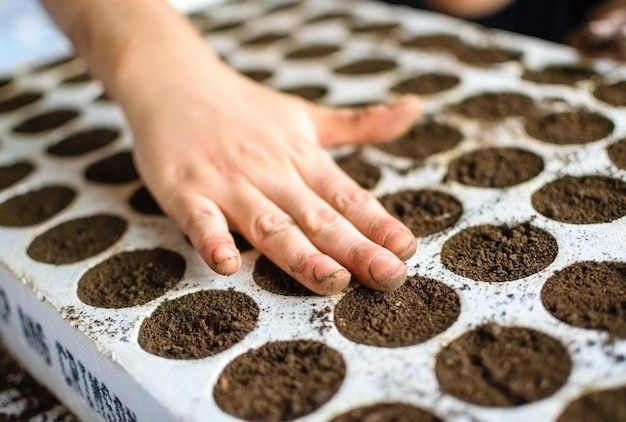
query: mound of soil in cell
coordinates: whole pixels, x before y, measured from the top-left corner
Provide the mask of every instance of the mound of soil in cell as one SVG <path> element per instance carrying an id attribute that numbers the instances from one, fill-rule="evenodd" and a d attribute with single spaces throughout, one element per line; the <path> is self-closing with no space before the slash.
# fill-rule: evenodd
<path id="1" fill-rule="evenodd" d="M 373 189 L 381 178 L 381 172 L 379 168 L 364 161 L 360 151 L 355 151 L 357 152 L 338 158 L 336 161 L 343 171 L 345 172 L 361 186 L 366 189 Z"/>
<path id="2" fill-rule="evenodd" d="M 550 84 L 573 85 L 578 82 L 591 79 L 598 74 L 592 69 L 584 66 L 566 65 L 551 65 L 539 70 L 526 69 L 522 77 L 523 79 L 534 82 L 546 84 Z"/>
<path id="3" fill-rule="evenodd" d="M 142 214 L 147 215 L 156 215 L 161 216 L 165 214 L 147 189 L 143 186 L 141 186 L 133 193 L 129 199 L 129 203 L 134 210 Z"/>
<path id="4" fill-rule="evenodd" d="M 572 368 L 572 362 L 566 348 L 557 340 L 536 330 L 520 327 L 505 327 L 492 324 L 484 325 L 464 334 L 443 348 L 436 356 L 435 372 L 442 392 L 479 406 L 502 407 L 519 406 L 549 397 L 564 385 L 568 378 Z"/>
<path id="5" fill-rule="evenodd" d="M 341 20 L 350 20 L 351 16 L 349 12 L 339 11 L 332 11 L 330 12 L 325 12 L 318 15 L 313 16 L 307 19 L 307 23 L 311 24 L 316 23 L 321 23 L 330 21 Z"/>
<path id="6" fill-rule="evenodd" d="M 626 107 L 626 81 L 620 81 L 612 84 L 602 84 L 596 87 L 594 91 L 594 96 L 604 102 L 616 107 Z"/>
<path id="7" fill-rule="evenodd" d="M 175 286 L 182 278 L 186 268 L 186 263 L 183 257 L 177 253 L 161 248 L 147 250 L 138 250 L 119 253 L 91 268 L 79 279 L 77 293 L 80 300 L 89 305 L 104 308 L 123 308 L 144 304 L 159 297 Z"/>
<path id="8" fill-rule="evenodd" d="M 403 42 L 402 45 L 406 47 L 418 49 L 426 49 L 443 50 L 453 52 L 463 48 L 463 43 L 456 35 L 440 33 L 441 34 L 432 34 L 415 36 Z"/>
<path id="9" fill-rule="evenodd" d="M 626 387 L 621 387 L 598 391 L 590 392 L 570 403 L 558 417 L 557 422 L 585 422 L 589 421 L 620 422 L 626 420 Z"/>
<path id="10" fill-rule="evenodd" d="M 380 201 L 390 214 L 404 223 L 412 232 L 417 237 L 424 237 L 441 231 L 454 225 L 460 217 L 463 211 L 463 206 L 456 198 L 448 194 L 433 190 L 425 189 L 423 190 L 406 190 L 383 196 Z"/>
<path id="11" fill-rule="evenodd" d="M 346 374 L 346 365 L 340 353 L 319 342 L 307 340 L 294 340 L 268 343 L 257 349 L 250 350 L 229 363 L 221 373 L 214 388 L 213 395 L 216 402 L 222 410 L 235 417 L 249 421 L 289 421 L 311 413 L 331 399 L 341 386 Z"/>
<path id="12" fill-rule="evenodd" d="M 126 221 L 116 216 L 103 214 L 71 220 L 63 223 L 52 228 L 38 236 L 33 240 L 27 249 L 27 254 L 36 261 L 51 264 L 60 265 L 74 263 L 96 255 L 105 250 L 119 240 L 126 230 L 127 226 Z"/>
<path id="13" fill-rule="evenodd" d="M 308 59 L 318 59 L 326 57 L 338 51 L 341 48 L 337 45 L 325 44 L 313 44 L 311 45 L 298 47 L 293 49 L 289 51 L 285 54 L 285 58 L 293 60 Z"/>
<path id="14" fill-rule="evenodd" d="M 252 68 L 248 69 L 245 69 L 238 71 L 243 75 L 257 82 L 263 82 L 267 80 L 273 76 L 273 72 L 269 70 L 265 69 L 257 68 Z"/>
<path id="15" fill-rule="evenodd" d="M 47 153 L 51 155 L 65 157 L 82 155 L 98 149 L 110 144 L 118 138 L 120 133 L 117 129 L 109 128 L 94 128 L 76 132 L 65 137 L 56 143 L 51 145 L 47 149 Z"/>
<path id="16" fill-rule="evenodd" d="M 21 108 L 34 103 L 42 98 L 43 94 L 39 92 L 35 91 L 24 91 L 26 92 L 21 92 L 7 98 L 0 99 L 0 113 L 4 113 L 14 111 Z"/>
<path id="17" fill-rule="evenodd" d="M 25 227 L 39 224 L 47 220 L 63 210 L 72 203 L 76 196 L 76 192 L 71 188 L 63 186 L 46 186 L 11 198 L 0 204 L 0 226 L 11 227 Z"/>
<path id="18" fill-rule="evenodd" d="M 626 215 L 626 183 L 620 180 L 602 176 L 586 176 L 580 177 L 566 176 L 549 183 L 534 193 L 531 198 L 533 207 L 541 214 L 551 219 L 567 223 L 580 224 L 606 223 Z"/>
<path id="19" fill-rule="evenodd" d="M 457 129 L 451 126 L 430 121 L 428 122 L 420 123 L 412 127 L 407 133 L 397 140 L 389 143 L 376 145 L 376 148 L 393 155 L 412 158 L 418 160 L 422 160 L 432 155 L 455 148 L 463 139 L 463 134 Z"/>
<path id="20" fill-rule="evenodd" d="M 353 22 L 350 29 L 353 34 L 365 34 L 372 35 L 380 37 L 393 37 L 398 34 L 398 32 L 401 26 L 398 22 Z"/>
<path id="21" fill-rule="evenodd" d="M 516 61 L 520 59 L 522 55 L 521 52 L 495 47 L 475 47 L 466 45 L 462 48 L 458 49 L 454 52 L 457 59 L 465 63 L 476 66 L 485 66 L 498 64 L 511 61 Z"/>
<path id="22" fill-rule="evenodd" d="M 333 418 L 330 422 L 427 422 L 443 422 L 443 420 L 427 411 L 406 403 L 380 403 L 364 407 L 354 409 Z"/>
<path id="23" fill-rule="evenodd" d="M 29 175 L 35 170 L 35 166 L 31 163 L 27 161 L 19 161 L 8 165 L 0 166 L 0 191 L 1 191 L 17 183 L 25 178 Z"/>
<path id="24" fill-rule="evenodd" d="M 525 129 L 528 134 L 534 138 L 546 142 L 560 145 L 571 144 L 583 144 L 596 141 L 610 135 L 614 129 L 614 125 L 611 120 L 597 113 L 580 110 L 574 111 L 560 112 L 529 118 L 526 123 Z"/>
<path id="25" fill-rule="evenodd" d="M 394 60 L 390 59 L 373 58 L 367 59 L 368 58 L 354 61 L 341 66 L 334 69 L 335 73 L 342 75 L 351 75 L 355 76 L 362 75 L 369 75 L 382 73 L 394 70 L 397 68 L 397 64 Z"/>
<path id="26" fill-rule="evenodd" d="M 79 111 L 68 109 L 59 109 L 57 110 L 48 111 L 28 118 L 17 125 L 13 129 L 13 133 L 24 134 L 36 134 L 61 127 L 79 116 Z"/>
<path id="27" fill-rule="evenodd" d="M 442 73 L 428 73 L 409 78 L 401 81 L 389 89 L 393 92 L 403 94 L 429 95 L 438 93 L 452 88 L 456 86 L 460 83 L 460 79 L 456 76 Z"/>
<path id="28" fill-rule="evenodd" d="M 122 151 L 92 164 L 85 170 L 85 175 L 86 179 L 94 182 L 106 184 L 121 184 L 137 180 L 139 177 L 132 159 L 132 155 L 130 151 Z"/>
<path id="29" fill-rule="evenodd" d="M 91 75 L 87 72 L 83 72 L 66 78 L 59 82 L 64 85 L 75 85 L 91 81 L 92 79 Z"/>
<path id="30" fill-rule="evenodd" d="M 626 138 L 621 140 L 611 145 L 607 148 L 607 152 L 609 157 L 614 164 L 619 168 L 626 171 Z"/>
<path id="31" fill-rule="evenodd" d="M 246 46 L 253 47 L 266 46 L 285 39 L 289 39 L 289 34 L 282 32 L 266 32 L 241 41 L 241 45 Z"/>
<path id="32" fill-rule="evenodd" d="M 543 230 L 526 223 L 511 227 L 505 226 L 482 225 L 471 227 L 461 231 L 446 241 L 442 247 L 441 258 L 442 262 L 448 269 L 457 274 L 477 281 L 494 282 L 502 282 L 520 279 L 541 271 L 554 261 L 558 251 L 557 243 L 553 236 Z"/>
<path id="33" fill-rule="evenodd" d="M 313 296 L 316 294 L 309 290 L 272 262 L 266 256 L 262 256 L 256 261 L 253 273 L 253 279 L 256 284 L 265 290 L 278 295 L 289 296 Z"/>
<path id="34" fill-rule="evenodd" d="M 451 162 L 445 179 L 456 181 L 465 185 L 492 188 L 501 188 L 513 186 L 527 181 L 538 175 L 544 169 L 544 163 L 542 158 L 532 152 L 516 148 L 489 148 L 472 151 L 457 158 Z"/>
<path id="35" fill-rule="evenodd" d="M 256 327 L 259 311 L 257 304 L 246 294 L 232 290 L 207 290 L 193 293 L 162 303 L 141 325 L 138 337 L 138 342 L 142 349 L 157 356 L 174 359 L 198 359 L 215 355 L 231 347 L 240 341 Z"/>
<path id="36" fill-rule="evenodd" d="M 541 292 L 541 299 L 546 309 L 558 319 L 574 326 L 604 331 L 616 337 L 626 338 L 626 262 L 597 262 L 587 261 L 573 264 L 557 272 L 546 281 Z"/>
<path id="37" fill-rule="evenodd" d="M 316 101 L 321 99 L 327 94 L 328 90 L 325 86 L 319 85 L 299 85 L 296 86 L 281 88 L 281 91 L 287 94 L 294 95 L 305 99 L 311 101 Z"/>
<path id="38" fill-rule="evenodd" d="M 530 97 L 523 94 L 512 92 L 487 92 L 467 98 L 460 103 L 452 107 L 452 110 L 467 117 L 479 119 L 492 120 L 496 120 L 514 116 L 520 116 L 532 114 L 535 110 L 534 100 Z"/>
<path id="39" fill-rule="evenodd" d="M 36 421 L 49 422 L 80 422 L 77 418 L 64 407 L 51 393 L 28 374 L 9 354 L 0 342 L 0 395 L 3 399 L 0 403 L 0 419 L 4 422 Z M 11 414 L 2 412 L 3 409 L 11 410 Z"/>
<path id="40" fill-rule="evenodd" d="M 460 312 L 460 302 L 457 294 L 449 287 L 438 281 L 423 277 L 409 277 L 403 286 L 393 292 L 379 292 L 360 286 L 344 295 L 335 308 L 334 322 L 339 332 L 347 338 L 358 343 L 381 347 L 403 347 L 421 343 L 443 332 L 456 321 Z"/>
<path id="41" fill-rule="evenodd" d="M 246 22 L 238 20 L 234 20 L 231 21 L 218 22 L 208 25 L 203 28 L 203 32 L 208 32 L 215 33 L 229 31 L 240 27 Z"/>

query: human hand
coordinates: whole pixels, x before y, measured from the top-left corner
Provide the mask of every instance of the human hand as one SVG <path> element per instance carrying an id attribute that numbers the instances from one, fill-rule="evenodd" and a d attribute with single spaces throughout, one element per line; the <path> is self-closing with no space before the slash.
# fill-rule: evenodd
<path id="1" fill-rule="evenodd" d="M 235 73 L 208 53 L 186 56 L 184 51 L 176 51 L 175 56 L 159 63 L 157 72 L 144 76 L 149 90 L 143 95 L 138 85 L 122 100 L 135 137 L 134 157 L 138 169 L 150 191 L 166 213 L 179 224 L 207 264 L 219 274 L 232 274 L 240 268 L 241 257 L 229 232 L 229 226 L 243 234 L 252 245 L 309 289 L 320 294 L 336 294 L 348 284 L 351 273 L 362 283 L 376 290 L 394 290 L 406 279 L 406 266 L 402 263 L 416 252 L 416 240 L 409 229 L 389 215 L 373 196 L 343 173 L 323 148 L 343 143 L 373 142 L 393 139 L 408 129 L 420 113 L 420 101 L 414 97 L 405 97 L 392 104 L 359 109 L 332 109 L 316 105 L 257 84 Z"/>
<path id="2" fill-rule="evenodd" d="M 611 0 L 604 2 L 592 11 L 589 21 L 579 28 L 572 32 L 568 40 L 568 43 L 579 50 L 583 55 L 594 57 L 604 57 L 624 61 L 626 60 L 626 1 L 622 0 Z"/>

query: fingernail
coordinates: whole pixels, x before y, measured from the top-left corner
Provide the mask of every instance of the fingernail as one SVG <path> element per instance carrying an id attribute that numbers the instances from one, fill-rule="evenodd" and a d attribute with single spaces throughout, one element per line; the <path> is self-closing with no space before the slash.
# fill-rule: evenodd
<path id="1" fill-rule="evenodd" d="M 417 242 L 415 237 L 413 234 L 401 229 L 395 229 L 386 234 L 382 246 L 386 248 L 403 260 L 410 258 L 415 253 L 417 246 Z"/>
<path id="2" fill-rule="evenodd" d="M 229 245 L 227 244 L 223 244 L 214 249 L 212 254 L 212 258 L 218 272 L 222 274 L 228 275 L 232 274 L 238 270 L 240 266 L 240 259 L 239 252 Z"/>
<path id="3" fill-rule="evenodd" d="M 401 286 L 406 279 L 407 274 L 406 267 L 398 258 L 392 255 L 380 254 L 371 259 L 368 268 L 370 275 L 375 282 L 378 283 L 381 290 L 390 291 L 394 290 Z"/>
<path id="4" fill-rule="evenodd" d="M 313 268 L 313 276 L 318 283 L 323 283 L 332 277 L 338 283 L 345 283 L 345 285 L 350 282 L 351 274 L 345 269 L 332 260 L 327 258 L 325 258 L 318 261 Z"/>

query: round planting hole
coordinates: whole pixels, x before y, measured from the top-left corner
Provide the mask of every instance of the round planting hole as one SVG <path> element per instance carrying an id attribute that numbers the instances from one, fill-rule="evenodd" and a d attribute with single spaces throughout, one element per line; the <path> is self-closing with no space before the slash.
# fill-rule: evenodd
<path id="1" fill-rule="evenodd" d="M 463 134 L 457 129 L 451 126 L 434 122 L 426 122 L 415 125 L 404 135 L 398 139 L 392 142 L 384 144 L 376 145 L 376 148 L 393 155 L 412 158 L 416 160 L 422 160 L 428 157 L 456 147 L 463 139 Z"/>
<path id="2" fill-rule="evenodd" d="M 496 120 L 514 116 L 521 116 L 531 114 L 535 109 L 534 100 L 530 97 L 523 94 L 512 92 L 487 92 L 467 98 L 457 105 L 453 107 L 453 110 L 462 115 L 471 118 L 490 120 Z"/>
<path id="3" fill-rule="evenodd" d="M 339 158 L 336 161 L 340 168 L 345 172 L 361 186 L 365 189 L 373 189 L 377 184 L 381 177 L 381 172 L 379 168 L 364 161 L 361 154 L 359 151 Z"/>
<path id="4" fill-rule="evenodd" d="M 460 83 L 460 78 L 456 76 L 442 73 L 428 73 L 404 79 L 389 89 L 394 93 L 405 94 L 429 95 L 438 93 L 452 88 L 456 86 Z"/>
<path id="5" fill-rule="evenodd" d="M 253 280 L 258 286 L 265 290 L 278 295 L 289 296 L 313 296 L 317 294 L 309 290 L 272 262 L 266 256 L 262 256 L 256 261 L 253 273 Z"/>
<path id="6" fill-rule="evenodd" d="M 65 137 L 56 143 L 47 148 L 47 152 L 51 155 L 64 157 L 77 156 L 102 148 L 110 144 L 119 137 L 120 131 L 110 128 L 95 128 L 73 133 Z"/>
<path id="7" fill-rule="evenodd" d="M 380 403 L 364 407 L 353 409 L 334 418 L 329 422 L 443 422 L 443 420 L 427 411 L 407 403 L 399 403 Z"/>
<path id="8" fill-rule="evenodd" d="M 60 212 L 73 202 L 76 196 L 76 192 L 71 188 L 63 186 L 47 186 L 11 198 L 0 204 L 0 226 L 11 227 L 25 227 L 39 224 L 47 220 Z"/>
<path id="9" fill-rule="evenodd" d="M 611 120 L 597 113 L 580 110 L 574 111 L 560 112 L 529 118 L 526 123 L 525 128 L 526 132 L 532 137 L 542 141 L 558 145 L 575 144 L 584 144 L 596 141 L 610 135 L 614 129 L 614 125 Z"/>
<path id="10" fill-rule="evenodd" d="M 36 134 L 61 127 L 79 116 L 79 112 L 71 109 L 59 109 L 57 110 L 48 111 L 28 118 L 17 125 L 13 129 L 13 133 L 26 134 Z"/>
<path id="11" fill-rule="evenodd" d="M 139 177 L 133 163 L 131 151 L 122 151 L 92 164 L 86 169 L 85 174 L 86 179 L 95 182 L 105 184 L 121 184 L 137 180 Z"/>
<path id="12" fill-rule="evenodd" d="M 29 175 L 35 170 L 35 166 L 31 163 L 26 161 L 19 161 L 11 164 L 0 166 L 0 191 L 5 189 L 15 184 L 24 179 Z"/>

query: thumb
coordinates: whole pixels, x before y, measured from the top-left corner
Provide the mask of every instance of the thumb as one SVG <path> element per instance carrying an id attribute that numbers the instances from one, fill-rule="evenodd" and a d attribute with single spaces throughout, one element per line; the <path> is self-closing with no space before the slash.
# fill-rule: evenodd
<path id="1" fill-rule="evenodd" d="M 311 105 L 310 112 L 316 128 L 320 144 L 325 147 L 346 143 L 366 143 L 386 141 L 394 139 L 406 132 L 420 115 L 422 110 L 421 101 L 417 96 L 409 95 L 402 97 L 390 104 L 381 104 L 358 108 L 333 108 L 316 105 Z"/>

